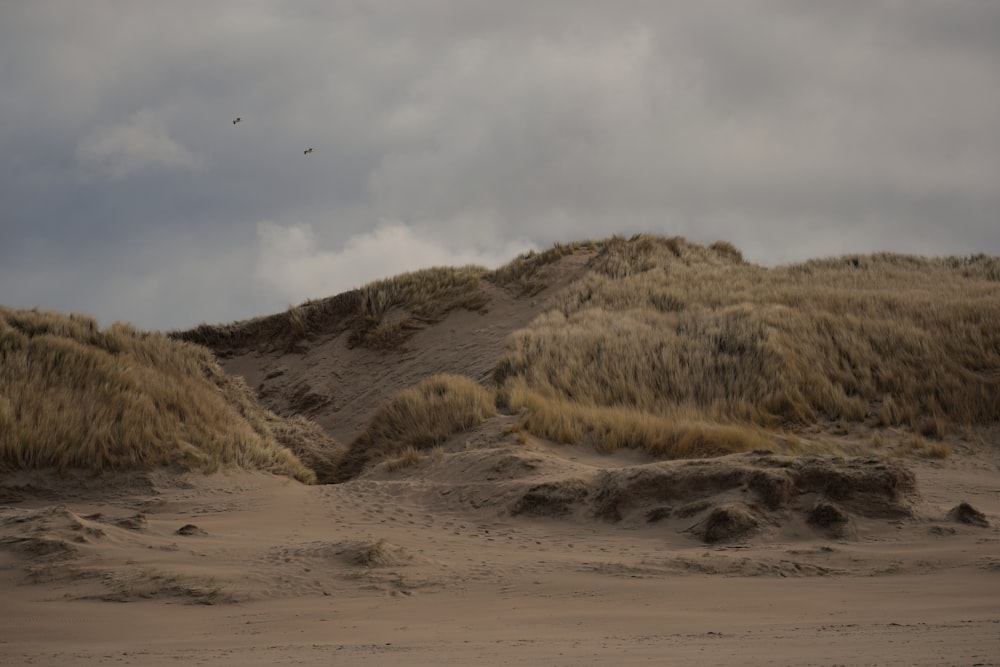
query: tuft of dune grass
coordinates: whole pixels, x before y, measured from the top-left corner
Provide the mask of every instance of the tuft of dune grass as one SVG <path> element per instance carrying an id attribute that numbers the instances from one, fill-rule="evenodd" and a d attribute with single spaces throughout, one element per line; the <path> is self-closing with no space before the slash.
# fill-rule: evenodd
<path id="1" fill-rule="evenodd" d="M 455 375 L 436 375 L 400 392 L 384 403 L 376 410 L 362 434 L 351 444 L 339 466 L 336 477 L 341 481 L 355 477 L 369 461 L 403 456 L 408 451 L 411 458 L 418 452 L 433 448 L 454 434 L 474 427 L 496 414 L 493 394 L 469 378 Z"/>
<path id="2" fill-rule="evenodd" d="M 557 243 L 543 252 L 530 251 L 521 255 L 486 275 L 487 280 L 498 286 L 512 289 L 521 296 L 533 296 L 542 290 L 547 286 L 540 274 L 544 268 L 556 263 L 564 257 L 579 252 L 596 252 L 599 244 L 594 241 L 582 241 L 565 244 Z"/>
<path id="3" fill-rule="evenodd" d="M 271 471 L 309 483 L 315 481 L 315 473 L 275 437 L 272 427 L 282 419 L 261 408 L 243 381 L 225 374 L 207 349 L 118 323 L 101 330 L 94 319 L 84 316 L 0 308 L 0 467 L 7 469 L 82 469 L 96 472 L 172 466 L 184 470 L 212 471 L 227 465 Z"/>
<path id="4" fill-rule="evenodd" d="M 475 311 L 484 311 L 490 300 L 482 288 L 482 281 L 487 272 L 484 268 L 472 265 L 458 268 L 437 267 L 402 274 L 368 284 L 361 289 L 361 298 L 356 322 L 348 339 L 349 345 L 358 345 L 375 349 L 398 349 L 412 333 L 431 323 L 439 321 L 452 311 L 459 308 Z"/>
<path id="5" fill-rule="evenodd" d="M 609 454 L 624 448 L 640 449 L 651 456 L 659 458 L 691 458 L 720 455 L 755 450 L 774 450 L 775 439 L 763 429 L 751 424 L 714 423 L 691 411 L 675 410 L 670 415 L 621 406 L 605 406 L 552 396 L 546 396 L 529 388 L 525 382 L 519 380 L 506 389 L 505 400 L 509 408 L 523 413 L 522 426 L 535 435 L 563 444 L 590 443 L 600 452 Z"/>

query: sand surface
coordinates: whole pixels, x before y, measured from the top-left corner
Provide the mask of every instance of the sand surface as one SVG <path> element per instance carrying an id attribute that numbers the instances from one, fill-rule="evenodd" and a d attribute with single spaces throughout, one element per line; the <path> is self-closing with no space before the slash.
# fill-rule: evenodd
<path id="1" fill-rule="evenodd" d="M 675 512 L 662 521 L 596 518 L 587 499 L 574 500 L 554 511 L 521 512 L 526 491 L 567 479 L 587 480 L 651 467 L 635 452 L 606 456 L 538 441 L 512 442 L 498 423 L 453 443 L 417 467 L 389 472 L 383 464 L 347 484 L 311 487 L 266 474 L 229 471 L 208 476 L 155 474 L 98 478 L 24 474 L 5 477 L 0 494 L 0 665 L 188 664 L 567 665 L 641 664 L 766 665 L 1000 665 L 1000 479 L 995 446 L 959 449 L 945 461 L 906 460 L 916 477 L 917 493 L 902 498 L 907 516 L 868 517 L 854 511 L 836 536 L 800 520 L 796 509 L 808 498 L 794 498 L 751 535 L 706 544 L 696 529 L 706 511 Z M 988 525 L 962 523 L 948 513 L 962 501 L 981 511 Z M 719 488 L 711 496 L 689 491 L 708 505 L 729 502 L 742 490 Z"/>
<path id="2" fill-rule="evenodd" d="M 382 462 L 346 484 L 310 487 L 268 474 L 231 471 L 208 475 L 139 474 L 106 476 L 27 474 L 0 475 L 0 665 L 330 665 L 793 665 L 1000 665 L 1000 431 L 951 444 L 952 456 L 942 460 L 893 457 L 893 434 L 874 460 L 871 433 L 841 434 L 843 450 L 863 456 L 811 460 L 752 453 L 703 462 L 654 462 L 633 451 L 603 457 L 584 446 L 557 446 L 510 429 L 516 417 L 501 415 L 472 432 L 457 435 L 415 467 L 391 470 Z M 262 344 L 216 350 L 228 371 L 244 377 L 266 406 L 284 415 L 307 415 L 344 444 L 356 437 L 381 401 L 435 373 L 456 373 L 488 383 L 506 336 L 546 310 L 545 301 L 585 272 L 588 254 L 576 254 L 544 269 L 540 277 L 550 287 L 531 297 L 488 286 L 488 313 L 458 310 L 416 332 L 399 351 L 378 351 L 348 346 L 346 324 L 290 346 Z M 951 512 L 963 502 L 980 512 L 961 519 Z"/>

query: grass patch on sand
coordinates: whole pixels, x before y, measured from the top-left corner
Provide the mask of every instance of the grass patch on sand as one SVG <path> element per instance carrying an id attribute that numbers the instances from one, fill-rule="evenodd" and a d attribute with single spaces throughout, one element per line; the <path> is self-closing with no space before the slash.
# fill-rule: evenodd
<path id="1" fill-rule="evenodd" d="M 458 268 L 433 268 L 403 274 L 371 283 L 362 288 L 358 317 L 348 340 L 350 345 L 359 345 L 375 349 L 398 349 L 412 333 L 429 324 L 443 319 L 449 312 L 461 308 L 474 311 L 484 311 L 490 300 L 482 288 L 482 280 L 487 271 L 481 267 L 467 266 Z"/>
<path id="2" fill-rule="evenodd" d="M 118 323 L 101 330 L 94 319 L 84 316 L 0 308 L 0 467 L 7 469 L 82 469 L 96 472 L 174 466 L 184 470 L 212 471 L 227 465 L 272 471 L 307 482 L 315 481 L 315 473 L 275 436 L 275 428 L 308 442 L 306 430 L 263 409 L 242 380 L 225 374 L 207 349 Z M 323 446 L 337 446 L 324 436 Z"/>
<path id="3" fill-rule="evenodd" d="M 356 476 L 368 462 L 388 458 L 398 460 L 407 458 L 406 452 L 411 451 L 410 458 L 441 443 L 453 434 L 475 427 L 496 413 L 493 394 L 469 378 L 452 375 L 437 375 L 426 379 L 413 387 L 405 389 L 381 405 L 373 415 L 363 433 L 350 445 L 339 466 L 337 476 L 341 481 Z"/>
<path id="4" fill-rule="evenodd" d="M 409 444 L 396 456 L 392 458 L 388 458 L 385 463 L 386 470 L 390 472 L 394 472 L 405 469 L 418 467 L 430 458 L 436 458 L 443 455 L 443 448 L 437 446 L 429 450 L 419 449 Z"/>
<path id="5" fill-rule="evenodd" d="M 203 324 L 191 330 L 171 333 L 171 337 L 204 345 L 222 355 L 256 346 L 277 350 L 296 351 L 303 341 L 320 334 L 335 335 L 347 331 L 349 345 L 381 350 L 399 350 L 411 335 L 429 324 L 440 320 L 453 310 L 462 309 L 485 312 L 490 299 L 481 286 L 489 271 L 485 268 L 471 265 L 463 267 L 436 267 L 402 274 L 370 283 L 361 288 L 323 299 L 311 300 L 280 313 L 227 324 L 213 325 Z"/>
<path id="6" fill-rule="evenodd" d="M 519 256 L 488 274 L 485 278 L 497 286 L 512 289 L 521 296 L 534 296 L 547 286 L 542 274 L 545 268 L 556 263 L 564 257 L 580 252 L 596 252 L 599 246 L 594 240 L 563 244 L 557 243 L 543 252 L 530 251 Z"/>
<path id="7" fill-rule="evenodd" d="M 509 408 L 523 413 L 521 426 L 535 435 L 563 444 L 590 443 L 600 452 L 609 454 L 623 448 L 637 448 L 656 458 L 685 458 L 720 455 L 753 450 L 770 450 L 775 448 L 775 439 L 763 429 L 750 424 L 725 424 L 706 421 L 694 413 L 688 415 L 676 410 L 671 416 L 624 406 L 606 406 L 582 403 L 553 396 L 546 396 L 531 389 L 523 382 L 507 387 L 506 401 Z"/>

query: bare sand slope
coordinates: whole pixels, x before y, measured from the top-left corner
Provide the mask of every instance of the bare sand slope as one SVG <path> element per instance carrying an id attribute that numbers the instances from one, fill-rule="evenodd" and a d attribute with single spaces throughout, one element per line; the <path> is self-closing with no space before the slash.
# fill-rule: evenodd
<path id="1" fill-rule="evenodd" d="M 417 467 L 389 472 L 383 463 L 347 484 L 309 487 L 284 478 L 243 472 L 177 477 L 161 474 L 95 479 L 18 475 L 4 478 L 0 500 L 0 664 L 270 665 L 289 664 L 466 665 L 742 664 L 1000 665 L 1000 487 L 996 444 L 962 448 L 944 462 L 908 461 L 904 465 L 859 459 L 799 461 L 753 453 L 700 464 L 651 462 L 629 452 L 608 456 L 506 434 L 502 417 L 456 439 Z M 711 533 L 709 519 L 723 508 L 721 524 Z M 961 516 L 951 511 L 964 501 L 971 506 Z"/>
<path id="2" fill-rule="evenodd" d="M 459 309 L 415 332 L 401 349 L 381 350 L 349 345 L 350 332 L 343 327 L 331 326 L 331 333 L 321 333 L 288 349 L 266 344 L 256 344 L 236 349 L 217 349 L 222 355 L 221 362 L 227 372 L 243 376 L 265 406 L 282 415 L 306 415 L 341 442 L 348 443 L 360 434 L 375 408 L 398 392 L 436 374 L 457 374 L 487 383 L 501 354 L 503 343 L 509 334 L 527 325 L 544 310 L 546 300 L 557 294 L 584 273 L 594 253 L 580 252 L 562 258 L 540 270 L 536 280 L 547 286 L 533 296 L 520 295 L 484 280 L 481 286 L 489 301 L 483 313 Z M 405 315 L 397 312 L 386 315 L 389 319 Z"/>

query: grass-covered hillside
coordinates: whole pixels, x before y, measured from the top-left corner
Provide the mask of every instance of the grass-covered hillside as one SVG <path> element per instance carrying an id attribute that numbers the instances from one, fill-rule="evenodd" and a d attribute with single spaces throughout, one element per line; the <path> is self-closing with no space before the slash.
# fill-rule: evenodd
<path id="1" fill-rule="evenodd" d="M 0 469 L 85 469 L 97 472 L 171 466 L 186 470 L 213 470 L 226 466 L 271 470 L 311 483 L 325 459 L 337 455 L 336 445 L 308 421 L 282 419 L 262 408 L 241 379 L 224 374 L 208 349 L 118 323 L 102 330 L 91 317 L 0 308 Z"/>
<path id="2" fill-rule="evenodd" d="M 604 241 L 590 263 L 587 276 L 550 300 L 547 313 L 510 337 L 495 376 L 503 404 L 524 414 L 529 430 L 564 443 L 590 439 L 606 450 L 628 445 L 671 457 L 755 447 L 769 430 L 793 432 L 819 422 L 901 428 L 931 439 L 1000 421 L 1000 259 L 983 256 L 933 259 L 885 254 L 821 260 L 770 269 L 746 263 L 737 249 L 724 242 L 705 247 L 676 239 L 644 236 Z"/>
<path id="3" fill-rule="evenodd" d="M 282 471 L 305 481 L 348 480 L 374 461 L 417 455 L 501 412 L 517 416 L 513 428 L 561 443 L 581 443 L 606 451 L 635 447 L 662 458 L 695 457 L 758 449 L 798 451 L 809 433 L 870 431 L 873 445 L 884 431 L 933 455 L 946 455 L 945 438 L 965 438 L 1000 421 L 1000 258 L 985 256 L 934 258 L 881 254 L 824 259 L 770 269 L 749 263 L 725 241 L 703 246 L 680 239 L 642 235 L 559 245 L 540 253 L 528 253 L 493 271 L 478 267 L 438 268 L 403 274 L 269 316 L 164 335 L 117 324 L 101 331 L 89 317 L 0 309 L 0 464 L 7 468 L 78 467 L 101 470 L 170 465 L 206 470 L 229 464 Z M 366 415 L 341 446 L 319 429 L 356 414 Z"/>
<path id="4" fill-rule="evenodd" d="M 412 358 L 420 349 L 405 350 L 413 333 L 441 322 L 458 308 L 482 313 L 492 328 L 505 323 L 490 316 L 498 290 L 517 303 L 532 305 L 538 316 L 509 331 L 488 379 L 477 378 L 501 411 L 520 415 L 520 429 L 558 442 L 590 444 L 606 452 L 622 447 L 641 448 L 659 457 L 701 456 L 763 448 L 795 451 L 805 433 L 872 429 L 874 444 L 885 429 L 931 455 L 944 455 L 948 448 L 934 443 L 951 435 L 963 437 L 1000 421 L 1000 259 L 987 256 L 928 258 L 890 254 L 842 257 L 768 268 L 745 262 L 739 250 L 724 241 L 704 246 L 680 239 L 642 235 L 558 245 L 542 253 L 529 253 L 496 270 L 468 267 L 414 272 L 374 283 L 348 294 L 308 303 L 278 315 L 222 327 L 205 327 L 179 335 L 229 354 L 275 347 L 274 341 L 293 341 L 277 353 L 286 354 L 298 343 L 346 333 L 344 344 L 382 351 L 386 368 Z M 413 374 L 412 385 L 398 387 L 405 412 L 387 406 L 373 411 L 368 427 L 351 442 L 340 478 L 371 458 L 395 456 L 414 445 L 406 430 L 424 431 L 426 418 L 468 427 L 484 418 L 478 400 L 441 400 L 442 392 L 471 395 L 467 387 L 428 392 L 415 386 L 435 373 L 456 373 L 452 368 L 427 368 Z M 558 269 L 572 259 L 578 267 L 569 279 Z M 441 417 L 442 408 L 476 412 Z M 346 356 L 339 361 L 338 378 L 353 361 Z M 415 438 L 429 448 L 442 439 Z M 441 335 L 455 326 L 442 323 Z"/>

